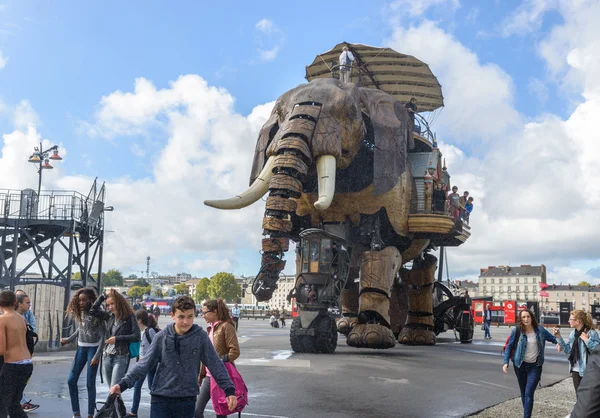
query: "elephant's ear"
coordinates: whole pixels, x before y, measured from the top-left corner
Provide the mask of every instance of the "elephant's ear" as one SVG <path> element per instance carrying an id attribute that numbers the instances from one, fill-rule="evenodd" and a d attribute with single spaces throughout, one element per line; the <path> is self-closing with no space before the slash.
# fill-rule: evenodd
<path id="1" fill-rule="evenodd" d="M 412 133 L 412 124 L 407 111 L 403 105 L 388 94 L 382 91 L 368 88 L 360 88 L 360 103 L 366 111 L 372 123 L 374 134 L 374 143 L 375 147 L 374 154 L 374 194 L 379 195 L 387 192 L 395 186 L 406 169 L 408 150 L 414 147 Z"/>
<path id="2" fill-rule="evenodd" d="M 266 159 L 266 150 L 269 144 L 275 135 L 279 128 L 279 115 L 276 110 L 275 107 L 270 117 L 261 129 L 255 150 L 250 178 L 250 186 L 253 183 L 263 169 Z"/>

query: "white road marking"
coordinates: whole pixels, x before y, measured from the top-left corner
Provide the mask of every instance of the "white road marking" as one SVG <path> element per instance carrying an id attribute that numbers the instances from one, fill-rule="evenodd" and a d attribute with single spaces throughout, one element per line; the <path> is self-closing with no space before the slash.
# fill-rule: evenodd
<path id="1" fill-rule="evenodd" d="M 480 382 L 488 384 L 494 386 L 506 389 L 512 390 L 515 388 L 513 387 L 504 386 L 502 385 L 498 384 L 481 380 L 479 380 Z"/>
<path id="2" fill-rule="evenodd" d="M 395 383 L 406 384 L 410 383 L 408 379 L 393 379 L 389 378 L 379 377 L 370 376 L 369 379 L 386 383 Z"/>
<path id="3" fill-rule="evenodd" d="M 251 366 L 266 366 L 277 367 L 300 368 L 310 368 L 310 360 L 294 360 L 286 359 L 288 360 L 272 359 L 238 359 L 235 363 L 236 365 Z"/>
<path id="4" fill-rule="evenodd" d="M 293 351 L 291 350 L 281 350 L 283 351 L 278 351 L 274 352 L 274 354 L 273 359 L 278 360 L 285 360 L 289 358 L 293 353 Z"/>

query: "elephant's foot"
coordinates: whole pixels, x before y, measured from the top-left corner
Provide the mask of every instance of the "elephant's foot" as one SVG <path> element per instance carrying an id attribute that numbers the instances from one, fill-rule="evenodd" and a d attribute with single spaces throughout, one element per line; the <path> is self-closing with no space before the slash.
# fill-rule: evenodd
<path id="1" fill-rule="evenodd" d="M 343 316 L 337 323 L 337 328 L 338 332 L 346 336 L 350 333 L 354 326 L 358 323 L 358 319 L 357 316 Z"/>
<path id="2" fill-rule="evenodd" d="M 398 338 L 398 342 L 405 345 L 435 345 L 436 341 L 435 333 L 431 330 L 424 328 L 419 327 L 417 328 L 412 328 L 407 324 L 401 331 Z"/>
<path id="3" fill-rule="evenodd" d="M 385 349 L 394 347 L 396 343 L 395 338 L 391 330 L 387 326 L 376 324 L 363 324 L 357 323 L 348 335 L 346 341 L 349 346 L 360 348 Z"/>

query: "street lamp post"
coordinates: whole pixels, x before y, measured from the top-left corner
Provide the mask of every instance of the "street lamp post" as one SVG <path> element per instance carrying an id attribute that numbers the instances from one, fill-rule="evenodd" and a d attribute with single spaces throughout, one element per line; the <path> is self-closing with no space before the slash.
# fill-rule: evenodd
<path id="1" fill-rule="evenodd" d="M 45 150 L 42 150 L 42 143 L 40 142 L 39 148 L 34 146 L 34 152 L 29 158 L 28 162 L 38 165 L 38 175 L 39 177 L 37 195 L 39 200 L 41 189 L 42 171 L 46 169 L 53 169 L 53 165 L 50 165 L 49 160 L 59 161 L 63 158 L 59 156 L 57 144 Z"/>

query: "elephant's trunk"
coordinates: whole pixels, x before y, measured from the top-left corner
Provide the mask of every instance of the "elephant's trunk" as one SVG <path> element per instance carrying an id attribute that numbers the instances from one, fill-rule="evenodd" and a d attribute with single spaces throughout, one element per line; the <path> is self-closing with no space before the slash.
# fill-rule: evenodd
<path id="1" fill-rule="evenodd" d="M 296 210 L 297 204 L 295 200 L 301 196 L 303 189 L 303 181 L 313 161 L 310 144 L 322 105 L 315 103 L 303 103 L 294 107 L 287 121 L 282 127 L 267 150 L 267 155 L 274 159 L 273 175 L 269 182 L 269 191 L 263 223 L 263 235 L 267 236 L 262 241 L 262 265 L 253 285 L 253 292 L 259 301 L 269 300 L 276 287 L 276 283 L 280 273 L 286 265 L 282 255 L 289 249 L 289 241 L 293 226 L 292 220 Z M 324 210 L 330 205 L 333 197 L 335 184 L 335 157 L 323 155 L 316 158 L 319 180 L 319 207 L 315 204 L 318 209 Z"/>

